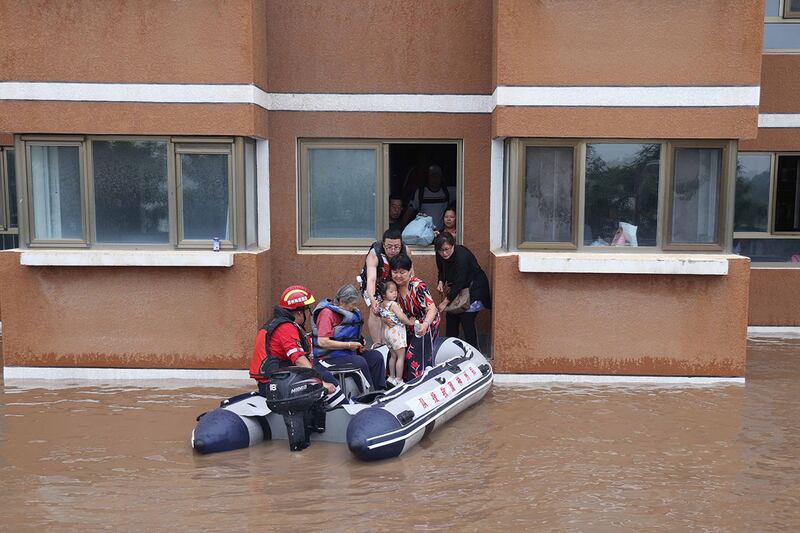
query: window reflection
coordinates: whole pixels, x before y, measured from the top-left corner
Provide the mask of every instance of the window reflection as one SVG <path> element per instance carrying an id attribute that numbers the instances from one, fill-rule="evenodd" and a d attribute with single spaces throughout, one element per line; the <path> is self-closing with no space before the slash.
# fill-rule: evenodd
<path id="1" fill-rule="evenodd" d="M 586 154 L 585 208 L 584 244 L 591 246 L 655 246 L 657 233 L 658 193 L 661 144 L 627 144 L 609 143 L 605 144 L 587 144 Z"/>

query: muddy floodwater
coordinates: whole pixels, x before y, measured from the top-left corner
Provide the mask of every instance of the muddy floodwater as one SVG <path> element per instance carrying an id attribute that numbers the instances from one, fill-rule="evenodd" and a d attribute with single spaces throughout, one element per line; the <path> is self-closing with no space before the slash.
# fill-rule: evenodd
<path id="1" fill-rule="evenodd" d="M 203 456 L 192 453 L 188 441 L 198 413 L 215 408 L 221 398 L 241 392 L 241 384 L 187 386 L 185 382 L 113 383 L 8 381 L 3 385 L 0 409 L 0 530 L 192 530 L 196 531 L 417 530 L 546 530 L 691 529 L 732 531 L 800 530 L 800 340 L 757 339 L 750 342 L 746 385 L 668 386 L 557 385 L 530 387 L 495 386 L 481 403 L 462 414 L 400 458 L 378 463 L 359 463 L 343 445 L 317 442 L 301 453 L 291 453 L 285 441 L 268 442 L 243 450 Z"/>

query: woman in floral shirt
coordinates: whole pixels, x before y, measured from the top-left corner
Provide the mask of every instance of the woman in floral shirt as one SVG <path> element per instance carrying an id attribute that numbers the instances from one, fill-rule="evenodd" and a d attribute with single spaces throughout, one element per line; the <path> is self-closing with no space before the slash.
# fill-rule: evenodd
<path id="1" fill-rule="evenodd" d="M 434 341 L 438 335 L 440 316 L 434 301 L 424 282 L 420 279 L 411 275 L 412 265 L 411 259 L 406 254 L 399 254 L 389 260 L 392 278 L 398 289 L 398 296 L 397 300 L 405 314 L 411 319 L 416 319 L 420 323 L 416 328 L 407 326 L 408 347 L 404 375 L 404 381 L 408 381 L 423 374 L 424 369 L 433 365 L 434 360 L 432 350 Z"/>

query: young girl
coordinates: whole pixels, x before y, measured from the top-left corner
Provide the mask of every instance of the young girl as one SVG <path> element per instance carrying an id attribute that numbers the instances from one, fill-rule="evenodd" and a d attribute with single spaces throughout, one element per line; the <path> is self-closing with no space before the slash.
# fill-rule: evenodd
<path id="1" fill-rule="evenodd" d="M 398 292 L 396 284 L 388 279 L 381 288 L 382 300 L 379 311 L 381 316 L 392 321 L 393 325 L 388 327 L 384 322 L 384 340 L 389 348 L 390 356 L 388 367 L 389 377 L 386 381 L 394 385 L 401 385 L 403 381 L 404 365 L 407 342 L 405 325 L 413 326 L 415 322 L 407 317 L 397 302 Z"/>

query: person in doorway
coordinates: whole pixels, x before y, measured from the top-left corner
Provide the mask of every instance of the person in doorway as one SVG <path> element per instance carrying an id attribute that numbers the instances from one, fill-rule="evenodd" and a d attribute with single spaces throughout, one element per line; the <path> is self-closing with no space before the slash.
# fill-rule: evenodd
<path id="1" fill-rule="evenodd" d="M 444 297 L 438 307 L 440 312 L 444 312 L 446 308 L 459 294 L 463 289 L 469 289 L 469 307 L 462 312 L 446 312 L 446 337 L 458 337 L 475 347 L 479 349 L 475 324 L 476 316 L 481 310 L 491 308 L 489 284 L 487 276 L 483 271 L 473 253 L 466 246 L 456 244 L 453 235 L 448 232 L 441 232 L 434 241 L 438 274 L 438 280 L 437 291 Z M 463 336 L 459 335 L 459 327 L 463 328 Z"/>
<path id="2" fill-rule="evenodd" d="M 445 209 L 450 205 L 451 201 L 449 188 L 444 184 L 444 178 L 442 170 L 438 165 L 432 165 L 428 167 L 427 180 L 425 186 L 419 188 L 409 204 L 409 212 L 415 214 L 424 213 L 432 218 L 435 230 L 440 232 L 443 228 L 443 217 Z"/>
<path id="3" fill-rule="evenodd" d="M 260 394 L 265 396 L 270 374 L 290 366 L 300 366 L 314 368 L 320 375 L 328 395 L 326 399 L 329 406 L 334 406 L 344 399 L 337 380 L 320 364 L 313 360 L 311 347 L 308 340 L 308 335 L 304 328 L 307 319 L 309 306 L 316 301 L 308 289 L 301 285 L 293 285 L 285 289 L 280 298 L 278 305 L 274 307 L 273 316 L 257 333 L 250 366 L 250 377 L 256 380 Z"/>
<path id="4" fill-rule="evenodd" d="M 373 344 L 380 343 L 382 338 L 382 329 L 380 315 L 380 296 L 377 290 L 377 283 L 384 282 L 390 278 L 389 260 L 401 253 L 411 256 L 410 250 L 402 243 L 402 233 L 395 229 L 387 229 L 384 233 L 381 241 L 374 242 L 367 253 L 362 271 L 357 278 L 361 286 L 365 303 L 369 308 L 367 326 L 370 337 Z"/>
<path id="5" fill-rule="evenodd" d="M 446 232 L 451 234 L 455 240 L 457 236 L 456 221 L 456 212 L 455 207 L 450 206 L 444 211 L 443 220 L 443 228 L 442 232 Z"/>
<path id="6" fill-rule="evenodd" d="M 329 370 L 343 364 L 356 366 L 367 379 L 372 390 L 384 390 L 386 385 L 386 372 L 383 355 L 376 350 L 365 350 L 361 333 L 362 319 L 358 309 L 360 294 L 356 288 L 348 284 L 339 288 L 333 300 L 324 300 L 312 312 L 315 357 L 319 364 Z"/>
<path id="7" fill-rule="evenodd" d="M 402 200 L 399 196 L 390 196 L 389 203 L 389 229 L 397 230 L 402 232 L 407 222 L 403 218 L 404 212 L 404 208 Z"/>
<path id="8" fill-rule="evenodd" d="M 398 302 L 402 310 L 408 318 L 415 321 L 415 325 L 405 327 L 409 346 L 407 351 L 403 379 L 408 381 L 422 375 L 424 369 L 433 365 L 434 360 L 432 351 L 434 342 L 438 334 L 440 319 L 438 310 L 424 282 L 413 275 L 413 264 L 411 258 L 403 253 L 390 258 L 391 276 L 398 289 Z"/>

